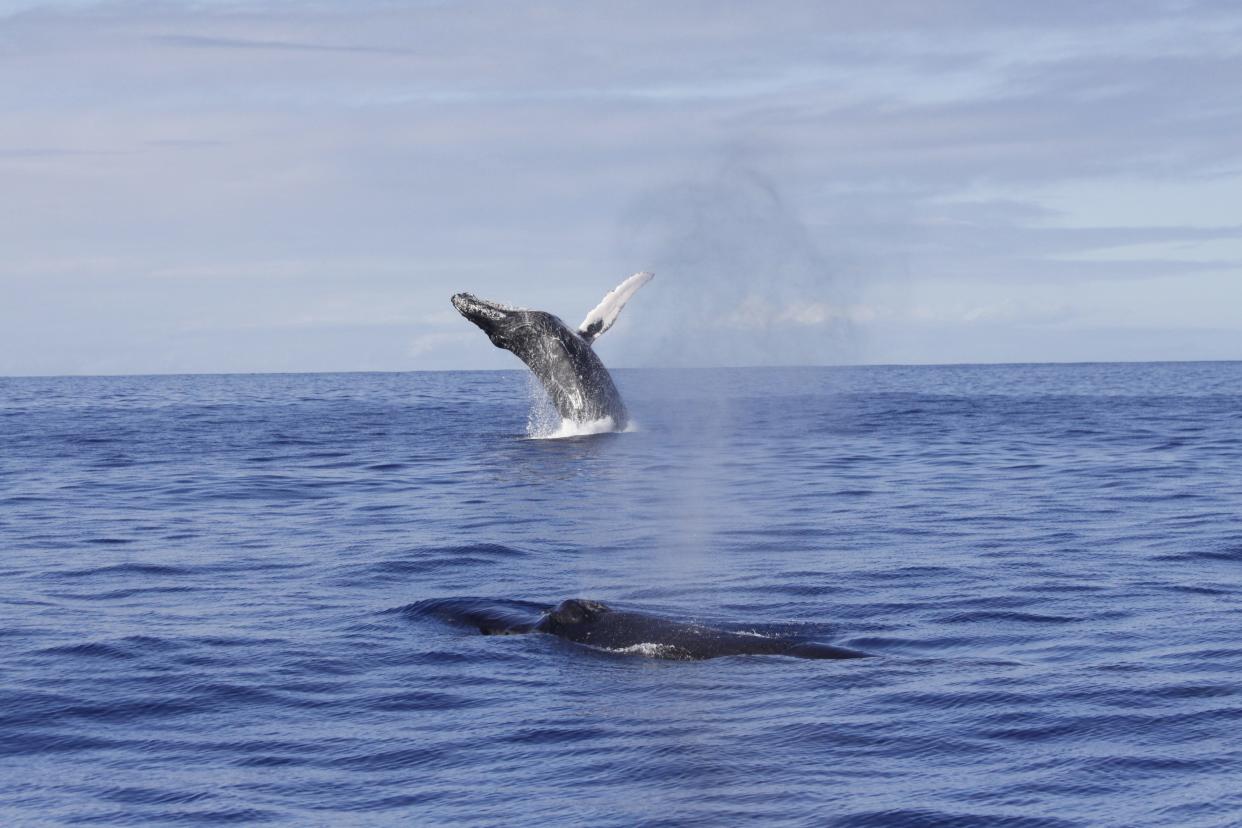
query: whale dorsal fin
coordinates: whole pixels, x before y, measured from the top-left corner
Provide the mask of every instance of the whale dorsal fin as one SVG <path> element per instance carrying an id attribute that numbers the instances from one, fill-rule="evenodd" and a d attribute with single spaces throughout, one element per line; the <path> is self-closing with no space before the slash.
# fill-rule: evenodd
<path id="1" fill-rule="evenodd" d="M 636 291 L 654 277 L 652 272 L 637 272 L 607 294 L 603 299 L 587 316 L 579 327 L 578 334 L 590 344 L 613 325 L 621 310 Z"/>

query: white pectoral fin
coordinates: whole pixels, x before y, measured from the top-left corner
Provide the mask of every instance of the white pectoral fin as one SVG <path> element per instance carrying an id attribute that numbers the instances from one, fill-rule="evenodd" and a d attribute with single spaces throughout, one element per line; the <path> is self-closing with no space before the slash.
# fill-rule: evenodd
<path id="1" fill-rule="evenodd" d="M 588 343 L 592 342 L 613 325 L 621 310 L 636 291 L 653 278 L 654 274 L 650 272 L 640 272 L 631 276 L 607 294 L 604 298 L 587 316 L 577 331 Z"/>

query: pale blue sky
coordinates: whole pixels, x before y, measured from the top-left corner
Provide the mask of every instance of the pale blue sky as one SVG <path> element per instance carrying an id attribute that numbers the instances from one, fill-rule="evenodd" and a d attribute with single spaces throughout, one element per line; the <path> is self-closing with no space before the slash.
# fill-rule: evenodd
<path id="1" fill-rule="evenodd" d="M 674 2 L 586 4 L 571 2 L 0 2 L 0 374 L 381 370 L 518 366 L 454 313 L 447 298 L 460 289 L 579 320 L 609 288 L 637 269 L 658 272 L 597 346 L 610 365 L 1242 359 L 1242 6 L 1227 2 Z"/>

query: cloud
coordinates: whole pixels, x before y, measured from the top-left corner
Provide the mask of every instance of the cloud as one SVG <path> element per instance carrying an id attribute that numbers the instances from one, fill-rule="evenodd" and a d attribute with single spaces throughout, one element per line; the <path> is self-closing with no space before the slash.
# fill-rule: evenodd
<path id="1" fill-rule="evenodd" d="M 33 331 L 73 329 L 40 370 L 78 370 L 102 346 L 123 370 L 153 370 L 165 319 L 195 315 L 214 329 L 289 318 L 279 309 L 372 306 L 425 316 L 461 288 L 576 318 L 627 273 L 652 266 L 660 275 L 603 346 L 620 362 L 653 363 L 682 326 L 715 324 L 753 297 L 775 310 L 764 342 L 683 346 L 696 359 L 836 360 L 880 325 L 848 309 L 899 305 L 872 293 L 942 282 L 968 308 L 979 285 L 1005 284 L 1014 302 L 1031 301 L 1032 285 L 1110 283 L 1160 302 L 1148 283 L 1175 277 L 1200 286 L 1242 263 L 1241 178 L 1242 101 L 1232 89 L 1242 72 L 1242 12 L 1224 3 L 1157 2 L 1001 4 L 974 0 L 861 4 L 787 3 L 777 11 L 745 4 L 628 2 L 608 5 L 337 2 L 310 3 L 21 2 L 0 7 L 0 72 L 22 82 L 1 85 L 0 203 L 0 346 L 24 354 L 42 345 Z M 463 342 L 461 351 L 357 348 L 359 364 L 403 368 L 491 364 L 494 354 Z M 1202 222 L 1179 219 L 1158 198 L 1132 199 L 1170 181 L 1220 203 Z M 1051 201 L 1051 189 L 1071 185 L 1094 195 L 1090 212 Z M 314 369 L 323 352 L 311 349 L 282 363 Z M 1221 304 L 1226 298 L 1188 289 L 1182 301 Z M 148 330 L 155 344 L 126 344 L 125 330 Z M 348 364 L 350 344 L 340 339 L 333 365 Z M 776 322 L 788 323 L 802 338 L 779 339 Z"/>
<path id="2" fill-rule="evenodd" d="M 467 331 L 460 332 L 434 332 L 417 335 L 409 341 L 406 353 L 413 358 L 421 357 L 447 347 L 453 347 L 462 345 L 475 339 L 474 335 Z"/>
<path id="3" fill-rule="evenodd" d="M 380 55 L 409 55 L 414 53 L 406 49 L 391 49 L 359 45 L 352 45 L 274 40 L 250 39 L 234 37 L 216 37 L 197 35 L 153 35 L 151 39 L 159 43 L 193 48 L 292 51 L 371 54 Z"/>
<path id="4" fill-rule="evenodd" d="M 843 324 L 871 322 L 884 312 L 872 306 L 860 304 L 845 306 L 837 306 L 823 301 L 806 301 L 791 303 L 781 306 L 774 305 L 759 297 L 750 296 L 731 311 L 724 314 L 716 324 L 719 328 L 746 331 L 762 331 L 793 326 L 812 328 L 829 328 Z"/>

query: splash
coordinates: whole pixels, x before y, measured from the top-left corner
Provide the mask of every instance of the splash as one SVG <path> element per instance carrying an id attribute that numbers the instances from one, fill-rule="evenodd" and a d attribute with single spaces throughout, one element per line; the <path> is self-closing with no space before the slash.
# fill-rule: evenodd
<path id="1" fill-rule="evenodd" d="M 608 416 L 598 420 L 580 421 L 566 420 L 561 417 L 544 388 L 532 373 L 527 378 L 530 407 L 527 423 L 527 434 L 530 439 L 544 440 L 568 438 L 618 432 L 627 433 L 637 431 L 638 427 L 632 418 L 624 429 L 618 429 L 613 419 Z"/>
<path id="2" fill-rule="evenodd" d="M 617 429 L 611 416 L 597 420 L 583 421 L 562 420 L 558 417 L 555 425 L 544 431 L 537 432 L 532 430 L 528 423 L 528 436 L 532 439 L 559 439 L 617 432 L 626 433 L 636 431 L 638 426 L 632 421 L 623 429 Z"/>
<path id="3" fill-rule="evenodd" d="M 677 660 L 692 660 L 692 656 L 685 649 L 672 645 L 662 643 L 646 642 L 619 648 L 600 648 L 614 653 L 628 655 L 635 655 L 650 658 Z"/>
<path id="4" fill-rule="evenodd" d="M 529 408 L 527 423 L 527 436 L 533 439 L 543 439 L 554 435 L 561 426 L 561 418 L 545 389 L 534 375 L 532 372 L 526 376 Z"/>
<path id="5" fill-rule="evenodd" d="M 611 432 L 616 430 L 612 418 L 606 417 L 599 420 L 584 421 L 560 420 L 556 427 L 549 432 L 536 435 L 531 435 L 536 439 L 559 439 L 591 435 Z"/>

